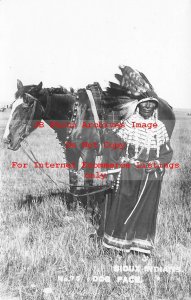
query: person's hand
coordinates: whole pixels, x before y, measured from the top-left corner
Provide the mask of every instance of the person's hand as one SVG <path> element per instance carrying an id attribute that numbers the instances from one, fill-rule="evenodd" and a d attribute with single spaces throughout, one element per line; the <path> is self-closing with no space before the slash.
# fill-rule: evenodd
<path id="1" fill-rule="evenodd" d="M 157 170 L 161 170 L 159 169 L 159 165 L 158 161 L 150 161 L 146 163 L 146 165 L 145 172 L 148 173 L 152 173 L 156 171 Z"/>

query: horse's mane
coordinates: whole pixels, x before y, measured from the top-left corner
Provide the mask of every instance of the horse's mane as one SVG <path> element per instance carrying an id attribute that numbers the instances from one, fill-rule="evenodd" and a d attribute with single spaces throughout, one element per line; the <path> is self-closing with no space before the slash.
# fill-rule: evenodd
<path id="1" fill-rule="evenodd" d="M 61 86 L 57 87 L 46 88 L 42 89 L 41 92 L 42 93 L 48 92 L 49 95 L 58 94 L 64 95 L 66 94 L 70 94 L 71 92 L 67 90 L 67 89 Z"/>
<path id="2" fill-rule="evenodd" d="M 75 96 L 75 93 L 73 88 L 70 88 L 70 91 L 65 88 L 66 87 L 61 86 L 57 87 L 43 88 L 39 90 L 36 88 L 39 86 L 35 85 L 26 85 L 16 91 L 15 96 L 16 101 L 18 98 L 23 96 L 26 93 L 30 94 L 35 97 L 41 96 L 46 94 L 51 95 L 61 95 L 69 97 L 70 96 Z"/>

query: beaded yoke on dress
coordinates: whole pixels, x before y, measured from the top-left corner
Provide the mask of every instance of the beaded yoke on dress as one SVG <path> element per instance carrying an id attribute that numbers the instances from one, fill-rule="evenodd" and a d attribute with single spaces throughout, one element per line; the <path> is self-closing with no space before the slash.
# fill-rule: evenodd
<path id="1" fill-rule="evenodd" d="M 167 143 L 169 140 L 168 134 L 164 124 L 153 116 L 148 119 L 145 119 L 137 112 L 127 119 L 123 121 L 125 127 L 118 129 L 113 130 L 127 145 L 126 155 L 125 159 L 139 159 L 144 152 L 145 154 L 143 160 L 148 161 L 150 154 L 149 156 L 151 150 L 155 152 L 154 159 L 159 158 L 160 154 L 160 149 L 162 145 L 166 144 L 166 149 L 169 150 Z M 133 127 L 133 122 L 141 124 L 146 123 L 146 125 L 149 123 L 156 123 L 158 127 L 147 128 L 137 127 Z"/>

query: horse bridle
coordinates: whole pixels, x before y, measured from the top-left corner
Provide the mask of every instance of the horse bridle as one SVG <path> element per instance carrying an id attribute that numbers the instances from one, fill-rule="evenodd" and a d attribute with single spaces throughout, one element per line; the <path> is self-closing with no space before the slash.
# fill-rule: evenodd
<path id="1" fill-rule="evenodd" d="M 39 99 L 33 96 L 28 93 L 24 93 L 23 97 L 24 97 L 26 101 L 29 100 L 34 102 L 32 107 L 32 111 L 31 112 L 30 117 L 26 125 L 26 129 L 24 135 L 24 137 L 23 136 L 20 138 L 24 139 L 23 138 L 29 135 L 31 127 L 32 127 L 32 123 L 34 116 L 37 105 L 38 104 L 40 105 L 41 111 L 42 112 L 41 119 L 47 118 L 50 110 L 51 102 L 51 97 L 48 93 L 46 94 L 47 98 L 47 102 L 45 110 L 41 103 Z"/>

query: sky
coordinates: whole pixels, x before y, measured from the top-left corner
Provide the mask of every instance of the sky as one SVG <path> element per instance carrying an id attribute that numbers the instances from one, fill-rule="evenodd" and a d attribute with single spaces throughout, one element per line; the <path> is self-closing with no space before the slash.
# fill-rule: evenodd
<path id="1" fill-rule="evenodd" d="M 191 108 L 190 86 L 191 78 L 191 0 L 185 0 L 47 0 L 0 0 L 0 107 L 4 104 L 10 104 L 14 99 L 17 78 L 21 80 L 24 85 L 31 84 L 37 84 L 42 81 L 44 87 L 59 86 L 81 88 L 96 81 L 104 88 L 108 85 L 108 81 L 115 81 L 114 74 L 119 72 L 118 65 L 127 65 L 145 73 L 160 97 L 166 99 L 174 108 Z"/>

